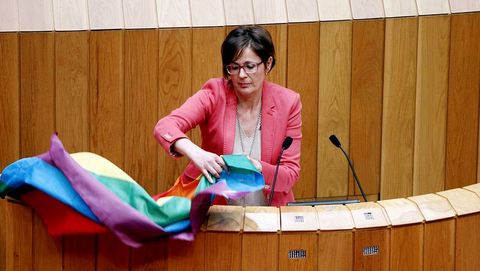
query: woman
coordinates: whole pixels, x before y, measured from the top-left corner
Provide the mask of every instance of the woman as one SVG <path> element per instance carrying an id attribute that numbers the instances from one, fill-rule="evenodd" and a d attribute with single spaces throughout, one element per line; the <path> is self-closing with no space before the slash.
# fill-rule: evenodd
<path id="1" fill-rule="evenodd" d="M 301 104 L 299 94 L 265 80 L 267 75 L 275 65 L 275 53 L 270 34 L 261 26 L 241 26 L 231 31 L 224 40 L 221 50 L 224 78 L 209 79 L 199 92 L 191 97 L 180 107 L 157 123 L 154 133 L 157 140 L 172 156 L 178 157 L 184 155 L 191 161 L 182 175 L 182 181 L 186 183 L 203 174 L 212 182 L 212 176 L 218 177 L 226 165 L 220 155 L 241 153 L 246 154 L 258 170 L 264 175 L 266 187 L 259 193 L 253 193 L 242 200 L 230 204 L 249 205 L 263 205 L 269 195 L 277 161 L 285 136 L 293 137 L 293 143 L 283 154 L 278 173 L 272 205 L 281 206 L 295 199 L 291 188 L 298 181 L 300 168 L 301 116 Z M 193 143 L 184 133 L 197 126 L 200 126 L 202 138 L 201 148 Z"/>

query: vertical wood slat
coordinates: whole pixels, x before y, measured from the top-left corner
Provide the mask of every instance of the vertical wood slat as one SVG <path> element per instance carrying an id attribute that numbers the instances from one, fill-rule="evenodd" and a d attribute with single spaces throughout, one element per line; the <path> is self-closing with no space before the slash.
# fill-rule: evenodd
<path id="1" fill-rule="evenodd" d="M 308 24 L 290 24 L 288 27 L 288 49 L 290 53 L 288 54 L 287 67 L 288 72 L 287 79 L 287 87 L 299 93 L 302 101 L 302 144 L 301 169 L 302 167 L 301 180 L 294 187 L 294 193 L 297 198 L 312 198 L 316 197 L 316 178 L 317 142 L 318 92 L 318 74 L 319 67 L 318 63 L 319 41 L 319 23 L 310 23 Z"/>
<path id="2" fill-rule="evenodd" d="M 285 232 L 280 235 L 279 248 L 279 257 L 278 261 L 279 271 L 301 270 L 304 271 L 316 271 L 317 269 L 318 261 L 317 257 L 318 253 L 317 249 L 318 239 L 316 232 L 307 232 L 299 233 Z M 300 249 L 300 248 L 306 252 L 306 257 L 297 259 L 288 257 L 289 251 L 293 250 Z"/>
<path id="3" fill-rule="evenodd" d="M 0 170 L 19 158 L 20 152 L 19 143 L 20 145 L 20 103 L 19 64 L 19 43 L 18 34 L 1 33 L 0 36 L 0 139 L 2 143 L 0 146 Z"/>
<path id="4" fill-rule="evenodd" d="M 353 231 L 344 231 L 334 232 L 331 231 L 327 232 L 320 232 L 318 239 L 318 271 L 328 270 L 349 271 L 353 270 Z"/>
<path id="5" fill-rule="evenodd" d="M 480 73 L 480 53 L 478 49 L 478 44 L 480 44 L 480 14 L 474 13 L 475 14 L 452 15 L 451 20 L 450 55 L 448 101 L 447 123 L 446 158 L 446 178 L 445 189 L 462 187 L 476 182 L 477 178 L 478 148 L 479 103 Z"/>
<path id="6" fill-rule="evenodd" d="M 196 238 L 194 242 L 175 240 L 172 239 L 168 241 L 168 252 L 167 265 L 168 271 L 177 271 L 190 270 L 205 271 L 205 239 L 206 234 L 203 232 L 199 232 L 196 236 Z"/>
<path id="7" fill-rule="evenodd" d="M 55 117 L 54 62 L 54 33 L 26 33 L 20 35 L 20 100 L 21 106 L 20 110 L 21 130 L 21 157 L 32 156 L 46 151 L 49 147 L 50 137 L 55 128 Z M 38 216 L 34 216 L 33 221 L 33 271 L 40 267 L 44 267 L 50 270 L 61 270 L 62 266 L 62 244 L 61 239 L 52 239 L 47 233 L 41 221 Z"/>
<path id="8" fill-rule="evenodd" d="M 332 134 L 336 134 L 347 152 L 349 144 L 350 108 L 351 66 L 352 22 L 321 22 L 320 27 L 319 84 L 318 107 L 318 131 L 317 135 L 318 139 L 317 154 L 317 197 L 325 197 L 346 196 L 348 192 L 347 181 L 348 183 L 348 167 L 342 154 L 329 142 L 328 137 Z"/>
<path id="9" fill-rule="evenodd" d="M 125 128 L 125 171 L 140 185 L 151 194 L 157 192 L 157 159 L 158 145 L 153 138 L 152 133 L 153 127 L 157 120 L 158 80 L 158 30 L 149 30 L 137 31 L 125 31 Z"/>
<path id="10" fill-rule="evenodd" d="M 192 93 L 192 29 L 179 29 L 177 30 L 159 30 L 159 61 L 158 74 L 158 111 L 157 120 L 168 114 L 174 109 L 182 104 Z M 157 192 L 165 191 L 172 186 L 174 182 L 184 169 L 188 161 L 188 158 L 177 159 L 173 159 L 162 149 L 157 146 L 158 154 L 158 177 Z M 193 88 L 198 88 L 201 86 L 196 86 Z"/>
<path id="11" fill-rule="evenodd" d="M 403 18 L 399 19 L 386 19 L 384 89 L 382 128 L 381 180 L 381 199 L 387 199 L 411 195 L 413 183 L 413 155 L 415 103 L 416 68 L 417 28 L 417 18 Z"/>
<path id="12" fill-rule="evenodd" d="M 241 271 L 241 263 L 242 235 L 237 232 L 207 232 L 205 239 L 205 270 L 220 271 L 226 270 L 235 271 Z M 222 247 L 222 250 L 217 248 Z"/>
<path id="13" fill-rule="evenodd" d="M 89 150 L 88 107 L 88 68 L 89 36 L 88 32 L 59 32 L 55 34 L 55 87 L 56 129 L 65 147 L 71 153 Z M 63 271 L 88 270 L 95 270 L 95 236 L 89 236 L 79 237 L 75 236 L 66 236 L 63 242 Z"/>
<path id="14" fill-rule="evenodd" d="M 167 267 L 168 243 L 168 239 L 164 238 L 151 243 L 146 244 L 140 248 L 135 249 L 131 249 L 130 270 L 134 271 L 153 270 L 168 270 Z"/>
<path id="15" fill-rule="evenodd" d="M 422 224 L 418 224 L 412 225 L 394 227 L 391 228 L 390 237 L 390 266 L 389 270 L 393 271 L 400 270 L 423 270 L 423 250 L 424 242 L 423 238 L 424 234 L 424 229 Z"/>
<path id="16" fill-rule="evenodd" d="M 30 271 L 34 269 L 33 250 L 33 217 L 31 208 L 15 203 L 6 202 L 5 215 L 5 231 L 7 232 L 5 240 L 6 250 L 6 260 L 5 271 Z"/>
<path id="17" fill-rule="evenodd" d="M 215 77 L 222 77 L 222 63 L 220 51 L 221 45 L 225 37 L 225 27 L 217 27 L 215 28 L 194 28 L 192 38 L 192 91 L 191 95 L 198 91 L 208 79 Z M 192 132 L 192 138 L 194 143 L 200 145 L 200 133 L 199 129 L 194 129 Z"/>
<path id="18" fill-rule="evenodd" d="M 275 47 L 276 58 L 276 62 L 275 66 L 266 78 L 267 80 L 278 84 L 284 86 L 286 85 L 287 63 L 287 56 L 288 28 L 286 24 L 280 25 L 266 25 L 262 26 L 270 33 L 273 43 Z"/>
<path id="19" fill-rule="evenodd" d="M 90 139 L 89 143 L 91 151 L 105 157 L 120 168 L 124 168 L 124 70 L 123 72 L 124 60 L 123 56 L 124 48 L 124 44 L 123 31 L 100 31 L 98 32 L 90 32 L 89 65 L 89 119 Z M 106 234 L 98 236 L 97 253 L 97 270 L 128 270 L 129 266 L 129 249 L 124 245 L 115 237 L 110 234 Z"/>
<path id="20" fill-rule="evenodd" d="M 424 224 L 424 270 L 441 270 L 450 271 L 454 270 L 455 254 L 455 219 L 446 219 L 441 221 L 428 222 Z"/>
<path id="21" fill-rule="evenodd" d="M 352 47 L 352 74 L 350 126 L 350 156 L 355 166 L 357 174 L 363 186 L 365 194 L 378 194 L 380 189 L 380 164 L 381 142 L 381 128 L 383 88 L 384 42 L 385 26 L 385 22 L 382 18 L 381 20 L 365 20 L 353 22 Z M 353 175 L 349 173 L 349 195 L 360 195 L 359 190 L 357 186 L 354 182 Z"/>
<path id="22" fill-rule="evenodd" d="M 359 230 L 355 231 L 354 236 L 354 260 L 353 269 L 354 271 L 361 270 L 389 270 L 390 262 L 390 231 L 384 227 L 379 229 Z M 363 255 L 363 249 L 367 247 L 373 247 L 376 246 L 379 248 L 378 254 L 374 255 Z"/>
<path id="23" fill-rule="evenodd" d="M 418 39 L 417 74 L 416 97 L 415 130 L 413 177 L 413 195 L 421 194 L 443 190 L 445 181 L 446 120 L 447 116 L 448 67 L 449 59 L 450 16 L 426 16 L 419 18 Z"/>
<path id="24" fill-rule="evenodd" d="M 480 225 L 480 214 L 478 213 L 457 217 L 455 236 L 455 270 L 470 270 L 472 271 L 477 270 L 480 263 L 480 257 L 478 257 L 478 252 L 480 248 L 480 234 L 478 230 L 478 225 Z"/>
<path id="25" fill-rule="evenodd" d="M 273 271 L 279 270 L 278 268 L 279 235 L 276 233 L 242 233 L 242 249 L 241 253 L 242 271 L 256 270 Z M 263 244 L 260 247 L 259 244 Z"/>

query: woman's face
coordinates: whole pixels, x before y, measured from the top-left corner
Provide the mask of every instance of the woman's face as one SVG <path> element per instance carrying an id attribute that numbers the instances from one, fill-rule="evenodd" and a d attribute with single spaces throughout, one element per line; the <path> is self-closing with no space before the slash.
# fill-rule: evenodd
<path id="1" fill-rule="evenodd" d="M 238 74 L 230 74 L 230 79 L 237 94 L 238 95 L 247 98 L 250 96 L 254 96 L 258 93 L 261 93 L 262 88 L 266 75 L 266 73 L 271 65 L 271 61 L 270 59 L 265 63 L 261 63 L 261 59 L 251 48 L 247 47 L 243 51 L 239 58 L 235 60 L 232 64 L 237 64 L 235 68 L 238 70 Z M 246 73 L 251 71 L 253 66 L 257 65 L 257 70 L 253 73 Z"/>

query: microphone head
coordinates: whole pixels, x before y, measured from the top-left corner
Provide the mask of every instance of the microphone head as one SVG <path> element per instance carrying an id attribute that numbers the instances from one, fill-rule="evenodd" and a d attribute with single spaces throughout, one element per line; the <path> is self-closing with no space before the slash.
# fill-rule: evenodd
<path id="1" fill-rule="evenodd" d="M 289 136 L 287 136 L 283 142 L 282 147 L 283 151 L 284 150 L 288 149 L 291 145 L 293 141 L 293 139 Z"/>
<path id="2" fill-rule="evenodd" d="M 333 134 L 329 137 L 329 138 L 333 145 L 334 145 L 339 148 L 341 147 L 341 144 L 337 137 Z"/>

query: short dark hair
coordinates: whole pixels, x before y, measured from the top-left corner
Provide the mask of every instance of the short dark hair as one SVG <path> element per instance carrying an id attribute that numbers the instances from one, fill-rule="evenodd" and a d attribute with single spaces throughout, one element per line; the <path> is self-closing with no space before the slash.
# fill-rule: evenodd
<path id="1" fill-rule="evenodd" d="M 275 66 L 275 50 L 270 33 L 264 28 L 260 26 L 239 26 L 230 32 L 222 43 L 221 51 L 223 68 L 223 74 L 225 78 L 228 78 L 228 74 L 226 69 L 226 65 L 230 64 L 240 57 L 245 48 L 251 48 L 261 59 L 265 66 L 270 56 L 273 59 L 271 69 Z"/>

